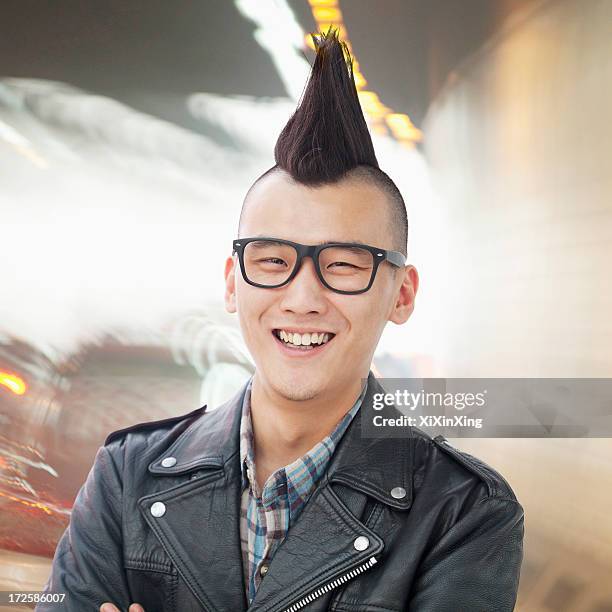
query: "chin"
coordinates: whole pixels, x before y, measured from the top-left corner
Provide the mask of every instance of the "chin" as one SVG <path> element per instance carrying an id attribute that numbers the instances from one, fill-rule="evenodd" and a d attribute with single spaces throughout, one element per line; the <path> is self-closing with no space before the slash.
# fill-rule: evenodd
<path id="1" fill-rule="evenodd" d="M 270 383 L 276 392 L 284 398 L 291 401 L 305 401 L 313 399 L 323 391 L 324 385 L 320 379 L 304 380 L 303 375 L 298 375 L 286 376 L 276 374 Z"/>

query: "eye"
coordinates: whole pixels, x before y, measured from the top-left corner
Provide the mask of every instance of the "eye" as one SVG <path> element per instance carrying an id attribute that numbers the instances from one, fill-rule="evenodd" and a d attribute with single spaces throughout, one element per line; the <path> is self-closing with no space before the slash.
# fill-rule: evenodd
<path id="1" fill-rule="evenodd" d="M 258 260 L 261 263 L 266 263 L 274 265 L 286 265 L 286 262 L 280 258 L 270 257 L 269 258 L 265 258 Z"/>
<path id="2" fill-rule="evenodd" d="M 354 265 L 348 262 L 340 261 L 336 261 L 338 262 L 333 262 L 327 266 L 330 267 L 345 267 L 355 268 L 359 267 Z"/>

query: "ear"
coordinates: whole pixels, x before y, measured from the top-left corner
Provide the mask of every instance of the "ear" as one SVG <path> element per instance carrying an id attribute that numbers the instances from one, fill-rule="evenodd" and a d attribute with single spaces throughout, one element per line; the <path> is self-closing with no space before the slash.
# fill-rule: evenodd
<path id="1" fill-rule="evenodd" d="M 407 265 L 404 269 L 402 276 L 402 282 L 388 320 L 398 324 L 402 324 L 406 322 L 413 312 L 415 299 L 419 284 L 419 277 L 416 269 L 413 265 Z"/>
<path id="2" fill-rule="evenodd" d="M 226 259 L 224 273 L 226 286 L 224 299 L 226 311 L 229 313 L 236 313 L 235 278 L 235 268 L 237 260 L 236 256 L 231 256 Z"/>

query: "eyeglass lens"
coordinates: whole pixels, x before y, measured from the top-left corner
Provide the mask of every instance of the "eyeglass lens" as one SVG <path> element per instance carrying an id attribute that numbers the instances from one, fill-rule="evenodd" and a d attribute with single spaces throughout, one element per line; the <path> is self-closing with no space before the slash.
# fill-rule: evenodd
<path id="1" fill-rule="evenodd" d="M 343 291 L 360 291 L 366 288 L 370 281 L 374 264 L 374 255 L 366 249 L 355 247 L 347 247 L 329 246 L 319 252 L 319 266 L 323 277 L 329 286 L 335 289 Z M 245 248 L 243 256 L 246 276 L 250 281 L 260 285 L 269 286 L 275 286 L 280 285 L 286 281 L 294 270 L 298 257 L 296 249 L 292 245 L 271 241 L 260 240 L 248 243 Z"/>

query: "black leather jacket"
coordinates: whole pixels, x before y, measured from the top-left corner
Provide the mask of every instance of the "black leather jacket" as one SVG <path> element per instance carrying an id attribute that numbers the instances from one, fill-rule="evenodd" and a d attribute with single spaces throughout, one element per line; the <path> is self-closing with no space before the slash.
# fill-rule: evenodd
<path id="1" fill-rule="evenodd" d="M 506 612 L 514 609 L 521 563 L 524 528 L 523 510 L 505 479 L 483 462 L 452 447 L 440 436 L 434 439 L 414 427 L 404 439 L 362 439 L 360 418 L 354 419 L 342 438 L 319 485 L 275 555 L 250 607 L 246 603 L 239 536 L 241 477 L 239 461 L 239 422 L 243 389 L 231 400 L 211 412 L 203 408 L 176 418 L 142 424 L 110 434 L 98 452 L 93 467 L 74 504 L 70 524 L 58 545 L 46 591 L 67 593 L 63 605 L 40 604 L 36 610 L 94 611 L 107 600 L 124 610 L 133 602 L 140 602 L 147 612 L 222 612 L 341 611 L 400 612 Z M 371 404 L 373 392 L 382 390 L 371 373 L 363 406 Z"/>

